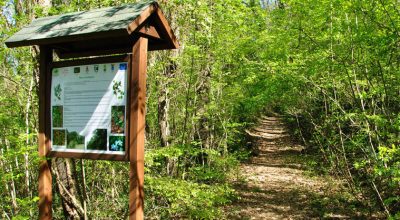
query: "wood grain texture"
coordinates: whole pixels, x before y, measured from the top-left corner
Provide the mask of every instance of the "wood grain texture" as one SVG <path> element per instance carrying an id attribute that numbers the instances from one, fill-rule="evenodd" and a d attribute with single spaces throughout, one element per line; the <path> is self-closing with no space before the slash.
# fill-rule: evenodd
<path id="1" fill-rule="evenodd" d="M 158 4 L 151 4 L 153 5 L 149 5 L 147 8 L 142 11 L 140 15 L 136 17 L 136 19 L 129 23 L 126 29 L 129 34 L 130 34 L 139 29 L 144 25 L 146 20 L 157 10 L 158 6 Z"/>
<path id="2" fill-rule="evenodd" d="M 136 33 L 143 37 L 148 38 L 156 39 L 157 40 L 161 40 L 161 38 L 156 29 L 154 26 L 148 25 L 150 26 L 145 26 L 140 29 L 141 30 L 136 31 Z"/>
<path id="3" fill-rule="evenodd" d="M 48 90 L 48 86 L 50 78 L 48 73 L 48 63 L 52 63 L 52 51 L 48 47 L 40 46 L 40 70 L 39 93 L 39 155 L 41 158 L 39 170 L 39 219 L 43 220 L 52 219 L 52 184 L 51 167 L 50 161 L 46 157 L 50 147 L 51 141 L 48 135 L 49 133 L 49 128 L 48 124 L 50 123 L 48 116 L 49 115 Z"/>
<path id="4" fill-rule="evenodd" d="M 145 132 L 146 97 L 146 85 L 147 63 L 148 38 L 140 38 L 134 45 L 132 49 L 130 84 L 130 117 L 129 137 L 130 171 L 130 181 L 129 204 L 129 220 L 141 220 L 145 217 L 143 213 L 144 207 L 144 154 Z"/>
<path id="5" fill-rule="evenodd" d="M 177 49 L 179 48 L 179 44 L 177 39 L 173 31 L 163 13 L 161 9 L 159 8 L 158 7 L 155 13 L 157 16 L 154 17 L 154 20 L 156 24 L 158 27 L 158 32 L 166 41 L 169 47 L 169 48 L 166 49 Z"/>
<path id="6" fill-rule="evenodd" d="M 120 62 L 128 62 L 129 56 L 127 55 L 117 55 L 113 56 L 100 57 L 92 58 L 88 58 L 82 59 L 70 60 L 54 62 L 51 64 L 51 68 L 58 68 L 72 66 L 88 65 L 95 64 L 111 63 Z"/>
<path id="7" fill-rule="evenodd" d="M 63 158 L 85 159 L 98 160 L 120 161 L 129 161 L 129 158 L 127 154 L 123 155 L 115 154 L 111 154 L 103 153 L 105 154 L 97 153 L 89 153 L 69 152 L 65 152 L 51 151 L 48 153 L 48 157 Z"/>

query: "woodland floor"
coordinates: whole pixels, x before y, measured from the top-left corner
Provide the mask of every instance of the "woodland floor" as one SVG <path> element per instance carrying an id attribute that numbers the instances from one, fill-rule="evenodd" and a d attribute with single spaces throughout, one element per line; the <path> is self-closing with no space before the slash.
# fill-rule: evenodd
<path id="1" fill-rule="evenodd" d="M 248 132 L 254 139 L 253 143 L 257 147 L 258 151 L 257 156 L 252 157 L 248 162 L 242 164 L 240 168 L 240 177 L 234 183 L 236 189 L 239 195 L 239 199 L 233 204 L 225 209 L 227 217 L 227 219 L 286 219 L 378 219 L 373 217 L 367 217 L 366 210 L 360 210 L 359 205 L 344 186 L 342 182 L 329 175 L 322 175 L 313 161 L 312 157 L 302 153 L 303 147 L 291 140 L 286 127 L 279 116 L 272 117 L 264 117 L 260 119 L 259 125 Z"/>

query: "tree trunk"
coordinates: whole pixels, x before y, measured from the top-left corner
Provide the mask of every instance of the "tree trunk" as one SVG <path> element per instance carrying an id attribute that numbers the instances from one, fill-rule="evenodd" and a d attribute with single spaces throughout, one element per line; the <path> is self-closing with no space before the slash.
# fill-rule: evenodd
<path id="1" fill-rule="evenodd" d="M 15 213 L 17 211 L 18 207 L 16 195 L 16 189 L 15 185 L 14 176 L 13 168 L 10 162 L 8 169 L 6 172 L 11 174 L 12 176 L 11 180 L 10 181 L 10 189 L 9 189 L 11 200 L 12 207 L 12 211 Z M 10 149 L 10 145 L 8 140 L 6 139 L 3 141 L 5 142 L 6 150 L 9 151 Z M 3 155 L 3 150 L 2 153 Z M 18 163 L 17 164 L 18 166 Z"/>
<path id="2" fill-rule="evenodd" d="M 52 172 L 54 173 L 59 193 L 61 197 L 62 205 L 64 212 L 64 217 L 67 219 L 84 219 L 85 214 L 83 206 L 78 195 L 77 184 L 75 178 L 75 174 L 74 176 L 72 170 L 73 164 L 72 166 L 73 161 L 70 159 L 64 159 L 58 158 L 53 160 Z"/>
<path id="3" fill-rule="evenodd" d="M 206 69 L 202 71 L 202 73 L 199 80 L 200 82 L 196 90 L 196 92 L 200 100 L 200 101 L 197 114 L 200 118 L 197 128 L 198 128 L 197 135 L 198 133 L 198 137 L 201 142 L 201 146 L 202 150 L 206 149 L 210 149 L 210 135 L 209 118 L 207 114 L 207 106 L 210 102 L 209 98 L 210 86 L 210 77 L 211 75 L 209 67 L 206 67 Z M 207 160 L 203 157 L 201 158 L 203 166 L 205 164 Z"/>
<path id="4" fill-rule="evenodd" d="M 163 147 L 167 147 L 171 144 L 170 141 L 171 131 L 170 133 L 169 116 L 170 105 L 169 90 L 169 79 L 175 75 L 176 67 L 177 65 L 173 58 L 177 56 L 177 54 L 174 50 L 172 53 L 167 53 L 167 59 L 169 60 L 167 65 L 163 71 L 163 79 L 160 83 L 159 86 L 158 109 L 158 122 L 159 128 L 160 134 L 159 132 L 160 145 Z M 176 160 L 171 158 L 167 158 L 167 173 L 170 175 L 174 175 L 176 172 Z"/>
<path id="5" fill-rule="evenodd" d="M 30 86 L 29 88 L 27 101 L 26 108 L 25 116 L 26 136 L 26 143 L 25 141 L 26 146 L 29 146 L 30 142 L 29 133 L 30 135 L 30 126 L 29 122 L 30 118 L 30 113 L 29 115 L 32 97 L 32 93 L 34 82 L 33 78 L 31 78 Z M 30 161 L 29 160 L 29 156 L 28 152 L 25 152 L 24 155 L 24 161 L 25 177 L 26 193 L 31 199 L 32 197 L 32 193 L 30 189 L 30 176 L 29 165 Z M 30 216 L 32 219 L 32 211 L 30 211 Z"/>
<path id="6" fill-rule="evenodd" d="M 169 128 L 168 116 L 170 105 L 170 100 L 168 96 L 169 95 L 168 82 L 168 77 L 173 74 L 172 73 L 173 68 L 171 66 L 174 64 L 172 63 L 167 66 L 163 72 L 163 74 L 165 78 L 160 83 L 159 87 L 158 106 L 158 122 L 160 133 L 160 138 L 159 136 L 160 141 L 160 145 L 163 147 L 169 146 L 170 126 Z"/>

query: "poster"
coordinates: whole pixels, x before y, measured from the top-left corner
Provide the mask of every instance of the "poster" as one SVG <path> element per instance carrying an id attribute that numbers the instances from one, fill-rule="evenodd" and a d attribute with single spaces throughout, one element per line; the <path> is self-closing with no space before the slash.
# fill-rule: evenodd
<path id="1" fill-rule="evenodd" d="M 65 67 L 52 69 L 51 98 L 51 127 L 52 151 L 70 152 L 91 153 L 125 154 L 126 122 L 127 63 L 109 63 L 107 64 L 99 64 Z"/>

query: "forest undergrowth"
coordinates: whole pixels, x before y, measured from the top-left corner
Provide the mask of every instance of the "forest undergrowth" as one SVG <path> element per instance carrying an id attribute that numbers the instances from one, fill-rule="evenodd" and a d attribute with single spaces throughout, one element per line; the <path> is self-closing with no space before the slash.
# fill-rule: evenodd
<path id="1" fill-rule="evenodd" d="M 398 0 L 278 0 L 274 1 L 264 0 L 158 0 L 179 41 L 180 49 L 172 51 L 149 52 L 147 83 L 145 175 L 145 215 L 152 219 L 218 219 L 224 217 L 224 207 L 237 200 L 238 195 L 229 181 L 239 172 L 239 163 L 250 156 L 251 146 L 245 131 L 255 124 L 266 108 L 285 116 L 293 131 L 293 137 L 301 141 L 305 151 L 314 157 L 309 163 L 316 168 L 324 167 L 321 172 L 341 177 L 350 193 L 360 199 L 358 205 L 369 210 L 379 210 L 388 219 L 400 219 L 400 4 Z M 36 18 L 135 2 L 126 0 L 110 1 L 106 0 L 92 1 L 78 0 L 18 1 L 0 0 L 0 168 L 0 215 L 2 219 L 37 219 L 37 183 L 39 158 L 37 153 L 38 113 L 39 51 L 37 47 L 9 49 L 3 41 Z M 128 213 L 128 164 L 121 162 L 61 159 L 52 159 L 53 180 L 53 213 L 55 219 L 73 218 L 106 219 L 124 219 Z"/>

